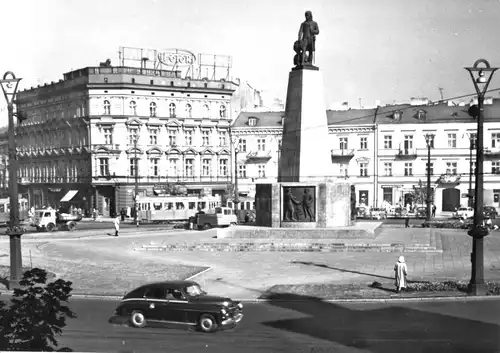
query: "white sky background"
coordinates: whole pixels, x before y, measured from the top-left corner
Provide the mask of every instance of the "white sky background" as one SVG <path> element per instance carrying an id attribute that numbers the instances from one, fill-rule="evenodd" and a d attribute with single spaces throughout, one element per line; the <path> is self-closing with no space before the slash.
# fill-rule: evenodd
<path id="1" fill-rule="evenodd" d="M 23 79 L 21 89 L 42 83 L 59 80 L 66 71 L 96 65 L 108 58 L 118 65 L 118 47 L 125 46 L 157 49 L 179 48 L 198 53 L 229 55 L 233 57 L 232 76 L 247 80 L 253 86 L 281 99 L 285 98 L 288 73 L 293 65 L 293 45 L 306 10 L 311 10 L 321 30 L 316 43 L 317 52 L 316 64 L 323 71 L 327 106 L 331 103 L 347 101 L 357 107 L 359 96 L 367 106 L 380 99 L 384 103 L 407 100 L 411 97 L 425 96 L 433 100 L 440 99 L 438 87 L 443 87 L 445 98 L 471 93 L 474 89 L 467 72 L 463 68 L 484 57 L 494 66 L 500 66 L 500 47 L 497 37 L 500 32 L 500 0 L 494 0 L 264 0 L 15 0 L 0 0 L 0 11 L 3 31 L 0 61 L 0 73 L 10 70 Z M 494 77 L 490 88 L 500 88 L 500 73 Z M 0 115 L 5 104 L 1 97 Z"/>

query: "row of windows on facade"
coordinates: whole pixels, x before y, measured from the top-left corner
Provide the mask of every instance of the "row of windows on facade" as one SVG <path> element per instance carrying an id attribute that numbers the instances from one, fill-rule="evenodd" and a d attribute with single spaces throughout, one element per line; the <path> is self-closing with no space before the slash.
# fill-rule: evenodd
<path id="1" fill-rule="evenodd" d="M 84 134 L 75 129 L 69 131 L 59 130 L 48 132 L 42 132 L 30 134 L 29 136 L 23 136 L 18 139 L 18 148 L 23 151 L 35 148 L 60 148 L 80 146 L 81 147 L 87 145 L 87 141 L 88 137 Z"/>
<path id="2" fill-rule="evenodd" d="M 458 137 L 456 133 L 447 133 L 447 148 L 457 148 Z M 414 145 L 414 135 L 404 135 L 404 140 L 403 145 L 405 149 L 412 149 Z M 393 149 L 393 135 L 383 135 L 383 143 L 384 149 Z M 500 133 L 491 133 L 491 148 L 500 148 Z M 467 137 L 468 147 L 475 148 L 476 140 L 476 133 L 469 133 Z M 342 150 L 348 150 L 348 137 L 339 137 L 339 148 Z M 368 150 L 368 137 L 360 137 L 360 141 L 359 148 L 362 150 Z M 430 147 L 434 149 L 434 140 L 430 140 Z"/>
<path id="3" fill-rule="evenodd" d="M 19 169 L 19 173 L 18 175 L 22 178 L 35 179 L 46 178 L 56 179 L 61 181 L 65 180 L 69 182 L 77 180 L 79 175 L 83 175 L 86 169 L 82 163 L 74 163 L 70 160 L 68 165 L 62 165 L 53 163 L 42 166 L 37 165 L 33 166 L 27 165 L 21 165 Z"/>
<path id="4" fill-rule="evenodd" d="M 149 102 L 149 117 L 157 117 L 158 113 L 157 104 L 154 102 Z M 177 115 L 177 107 L 175 103 L 170 103 L 168 109 L 168 116 L 171 118 L 175 118 Z M 111 115 L 111 104 L 108 100 L 104 100 L 103 105 L 103 115 Z M 129 115 L 137 115 L 137 105 L 136 101 L 129 101 Z M 192 118 L 192 104 L 186 103 L 184 107 L 185 115 L 183 117 Z M 222 103 L 219 107 L 219 118 L 227 118 L 227 107 Z M 207 104 L 203 104 L 202 114 L 204 118 L 208 118 L 210 115 L 210 108 Z"/>
<path id="5" fill-rule="evenodd" d="M 169 175 L 174 176 L 178 176 L 182 171 L 186 177 L 191 177 L 195 176 L 194 159 L 189 158 L 184 160 L 183 171 L 179 167 L 179 159 L 169 159 Z M 149 161 L 149 175 L 154 177 L 161 176 L 160 165 L 160 158 L 151 158 Z M 213 176 L 212 169 L 212 159 L 202 159 L 200 171 L 202 176 L 206 177 Z M 109 162 L 109 158 L 99 158 L 99 176 L 110 176 Z M 220 159 L 218 162 L 218 176 L 229 176 L 229 168 L 228 159 Z M 129 175 L 131 176 L 140 175 L 140 171 L 138 166 L 139 160 L 138 158 L 131 158 L 129 161 Z M 266 164 L 259 164 L 257 170 L 257 176 L 261 178 L 266 177 Z M 242 178 L 247 178 L 247 165 L 238 165 L 238 176 Z"/>
<path id="6" fill-rule="evenodd" d="M 458 175 L 458 162 L 446 162 L 445 174 L 450 175 Z M 369 171 L 369 163 L 365 162 L 359 162 L 359 176 L 364 177 L 370 176 Z M 414 167 L 412 162 L 405 162 L 404 165 L 404 176 L 414 176 Z M 393 162 L 384 162 L 384 172 L 383 176 L 393 176 Z M 500 161 L 491 161 L 491 174 L 500 174 Z M 348 164 L 340 164 L 340 176 L 348 176 Z M 428 167 L 430 170 L 430 174 L 434 176 L 434 163 L 426 163 L 426 167 L 425 172 L 426 174 Z M 473 174 L 475 174 L 476 162 L 472 162 L 472 166 Z"/>

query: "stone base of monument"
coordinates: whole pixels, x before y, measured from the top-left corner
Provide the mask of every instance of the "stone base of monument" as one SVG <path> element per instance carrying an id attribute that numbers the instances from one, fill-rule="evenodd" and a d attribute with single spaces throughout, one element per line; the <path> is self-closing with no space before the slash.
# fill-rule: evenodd
<path id="1" fill-rule="evenodd" d="M 311 182 L 286 182 L 267 184 L 257 184 L 255 197 L 256 219 L 256 226 L 275 228 L 310 229 L 330 229 L 334 230 L 339 227 L 348 227 L 352 225 L 350 207 L 351 190 L 349 183 L 323 182 Z"/>

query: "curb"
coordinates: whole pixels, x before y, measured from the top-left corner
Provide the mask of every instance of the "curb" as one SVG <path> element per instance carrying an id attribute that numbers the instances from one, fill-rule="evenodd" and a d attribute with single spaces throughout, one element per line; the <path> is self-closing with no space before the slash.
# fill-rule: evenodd
<path id="1" fill-rule="evenodd" d="M 233 300 L 245 303 L 258 303 L 281 302 L 312 302 L 335 303 L 381 303 L 404 302 L 423 302 L 446 301 L 461 301 L 465 302 L 469 301 L 488 300 L 500 300 L 500 296 L 496 295 L 489 296 L 449 296 L 427 297 L 387 298 L 371 298 L 337 299 L 309 299 L 299 300 L 277 299 L 263 299 L 233 298 Z M 110 295 L 73 294 L 70 298 L 92 300 L 102 300 L 117 301 L 121 300 L 124 296 Z M 13 295 L 13 291 L 2 291 L 0 294 L 11 296 Z"/>

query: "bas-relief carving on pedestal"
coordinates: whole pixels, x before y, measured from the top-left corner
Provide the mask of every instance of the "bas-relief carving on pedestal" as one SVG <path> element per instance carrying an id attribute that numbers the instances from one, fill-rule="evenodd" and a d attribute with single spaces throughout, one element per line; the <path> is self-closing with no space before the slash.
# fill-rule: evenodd
<path id="1" fill-rule="evenodd" d="M 283 205 L 282 203 L 283 216 L 282 220 L 286 222 L 316 222 L 316 191 L 314 186 L 284 186 L 283 189 Z"/>

